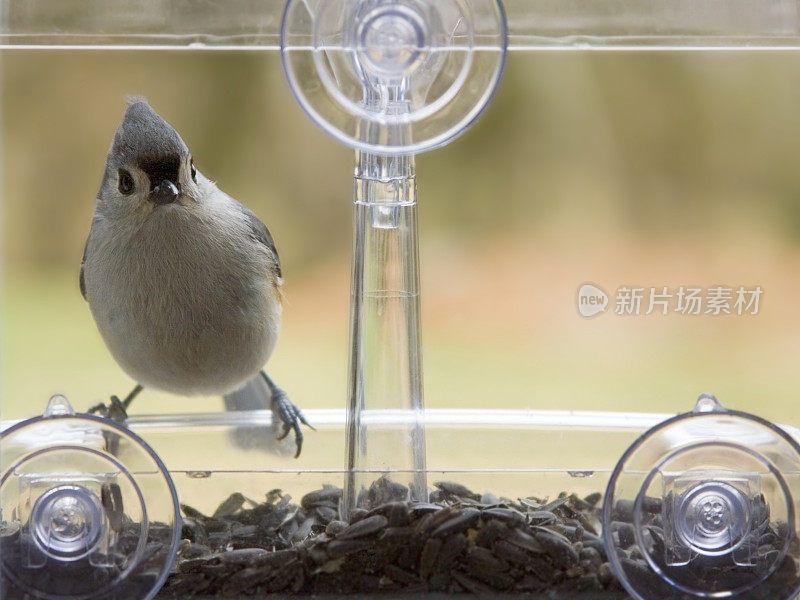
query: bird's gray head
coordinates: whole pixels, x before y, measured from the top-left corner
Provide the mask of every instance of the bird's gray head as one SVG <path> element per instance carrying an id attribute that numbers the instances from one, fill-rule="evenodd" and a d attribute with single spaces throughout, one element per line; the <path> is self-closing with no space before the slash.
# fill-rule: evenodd
<path id="1" fill-rule="evenodd" d="M 177 132 L 142 99 L 137 98 L 130 102 L 122 122 L 117 130 L 107 157 L 105 173 L 98 198 L 98 209 L 108 216 L 124 216 L 134 214 L 146 215 L 162 207 L 174 205 L 187 205 L 199 198 L 198 175 L 187 147 Z"/>

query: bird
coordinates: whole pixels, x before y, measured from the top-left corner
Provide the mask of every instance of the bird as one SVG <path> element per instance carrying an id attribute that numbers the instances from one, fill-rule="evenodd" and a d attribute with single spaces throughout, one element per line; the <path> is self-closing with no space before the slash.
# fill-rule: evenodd
<path id="1" fill-rule="evenodd" d="M 283 279 L 279 256 L 271 232 L 254 213 L 225 193 L 195 167 L 193 157 L 180 135 L 142 97 L 132 97 L 110 145 L 81 263 L 79 284 L 102 338 L 116 362 L 137 384 L 124 400 L 112 395 L 111 406 L 101 404 L 91 409 L 124 421 L 131 401 L 146 387 L 182 396 L 222 395 L 229 410 L 270 408 L 282 427 L 277 437 L 282 440 L 293 430 L 298 457 L 304 440 L 301 424 L 311 427 L 301 412 L 263 368 L 275 348 L 281 325 Z"/>

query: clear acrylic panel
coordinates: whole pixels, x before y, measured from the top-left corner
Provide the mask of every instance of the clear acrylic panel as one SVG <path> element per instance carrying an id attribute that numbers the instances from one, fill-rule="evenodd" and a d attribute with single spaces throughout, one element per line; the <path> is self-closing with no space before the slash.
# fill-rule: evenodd
<path id="1" fill-rule="evenodd" d="M 353 153 L 313 129 L 285 84 L 279 60 L 282 1 L 235 0 L 231 2 L 34 0 L 2 3 L 3 113 L 3 418 L 28 417 L 49 393 L 64 389 L 80 411 L 132 384 L 109 358 L 77 289 L 77 269 L 105 152 L 128 93 L 142 93 L 185 135 L 201 169 L 270 224 L 284 261 L 288 294 L 284 334 L 269 367 L 315 426 L 299 459 L 276 446 L 268 411 L 224 413 L 220 398 L 178 398 L 150 391 L 137 400 L 129 423 L 165 461 L 179 491 L 191 544 L 211 545 L 204 528 L 237 521 L 233 551 L 223 544 L 198 558 L 236 570 L 245 591 L 250 560 L 272 560 L 227 553 L 249 548 L 253 514 L 278 507 L 284 541 L 301 542 L 335 522 L 345 480 L 346 432 L 366 424 L 379 449 L 356 471 L 379 501 L 398 497 L 384 474 L 409 487 L 421 468 L 409 446 L 409 431 L 426 426 L 425 469 L 431 500 L 459 505 L 448 516 L 470 520 L 472 507 L 488 513 L 482 524 L 516 518 L 503 511 L 511 505 L 535 527 L 552 512 L 562 521 L 542 535 L 557 555 L 554 531 L 600 551 L 597 494 L 604 488 L 618 459 L 645 429 L 686 408 L 700 390 L 716 391 L 728 405 L 795 427 L 796 355 L 797 180 L 800 29 L 795 1 L 505 1 L 510 55 L 504 79 L 486 113 L 469 134 L 442 151 L 416 158 L 420 203 L 356 204 L 354 223 L 378 225 L 359 241 L 373 260 L 390 251 L 392 261 L 368 263 L 364 277 L 374 301 L 363 314 L 369 372 L 396 374 L 392 382 L 373 377 L 365 383 L 378 400 L 421 397 L 420 356 L 410 354 L 410 367 L 386 348 L 399 349 L 422 322 L 428 410 L 390 411 L 376 401 L 348 428 L 346 411 L 348 269 Z M 394 222 L 420 231 L 421 281 L 414 279 L 418 248 L 380 225 Z M 568 550 L 562 579 L 573 585 L 601 583 L 600 567 L 584 582 Z M 695 290 L 728 303 L 692 311 L 686 295 Z M 669 476 L 653 486 L 684 492 L 698 482 Z M 782 524 L 791 520 L 774 485 L 767 496 Z M 736 304 L 739 291 L 764 293 L 761 305 Z M 482 590 L 487 581 L 461 578 L 450 589 Z M 369 179 L 360 191 L 397 193 Z M 408 293 L 380 296 L 388 280 Z M 582 510 L 590 529 L 566 523 Z M 293 570 L 282 590 L 305 585 Z M 524 52 L 520 50 L 607 50 L 611 52 Z M 203 549 L 185 544 L 182 560 Z M 509 582 L 484 575 L 497 590 Z M 335 570 L 337 558 L 314 566 Z M 675 49 L 686 53 L 621 52 Z M 184 572 L 174 588 L 192 584 Z M 748 473 L 741 486 L 755 489 Z"/>
<path id="2" fill-rule="evenodd" d="M 694 47 L 722 48 L 797 47 L 800 43 L 797 4 L 790 0 L 631 0 L 620 2 L 613 0 L 504 0 L 509 26 L 509 45 L 511 49 Z M 199 4 L 190 0 L 141 0 L 133 3 L 122 0 L 32 0 L 24 2 L 4 2 L 0 44 L 14 46 L 78 46 L 232 48 L 279 49 L 280 17 L 284 4 L 282 0 L 237 0 Z"/>

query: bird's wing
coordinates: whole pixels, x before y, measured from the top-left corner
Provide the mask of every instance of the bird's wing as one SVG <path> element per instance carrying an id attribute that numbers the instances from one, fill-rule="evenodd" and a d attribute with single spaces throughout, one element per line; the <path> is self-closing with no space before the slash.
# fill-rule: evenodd
<path id="1" fill-rule="evenodd" d="M 250 234 L 252 238 L 261 243 L 269 249 L 274 257 L 276 274 L 278 277 L 282 277 L 280 261 L 272 236 L 268 229 L 252 211 L 239 204 L 240 209 L 244 214 L 250 228 Z"/>
<path id="2" fill-rule="evenodd" d="M 81 262 L 79 281 L 80 290 L 82 295 L 85 300 L 87 299 L 86 294 L 85 280 L 84 273 L 84 267 L 86 256 L 86 252 L 88 245 L 88 237 L 85 245 L 83 254 Z"/>

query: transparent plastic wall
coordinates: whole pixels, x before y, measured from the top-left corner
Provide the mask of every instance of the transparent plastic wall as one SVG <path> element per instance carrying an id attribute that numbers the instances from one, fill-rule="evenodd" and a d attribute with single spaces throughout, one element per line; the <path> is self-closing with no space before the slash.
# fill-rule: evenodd
<path id="1" fill-rule="evenodd" d="M 769 0 L 759 3 L 742 0 L 703 0 L 692 2 L 685 0 L 628 0 L 621 2 L 606 0 L 576 0 L 565 2 L 554 0 L 508 0 L 503 3 L 507 17 L 511 49 L 663 47 L 683 48 L 724 47 L 792 48 L 798 45 L 798 6 L 790 0 Z M 280 41 L 280 21 L 284 3 L 280 0 L 237 0 L 227 3 L 209 3 L 199 6 L 190 1 L 146 0 L 134 3 L 117 0 L 111 2 L 70 0 L 63 2 L 37 0 L 23 3 L 5 2 L 2 43 L 11 46 L 90 46 L 256 48 L 278 50 Z"/>

